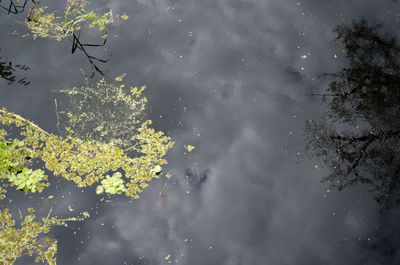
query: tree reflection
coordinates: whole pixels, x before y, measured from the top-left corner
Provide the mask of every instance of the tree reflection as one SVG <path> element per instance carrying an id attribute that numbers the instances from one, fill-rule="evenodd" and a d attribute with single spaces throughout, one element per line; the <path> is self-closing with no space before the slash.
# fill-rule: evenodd
<path id="1" fill-rule="evenodd" d="M 105 75 L 105 71 L 99 68 L 99 67 L 96 62 L 105 63 L 107 63 L 109 59 L 101 59 L 97 57 L 90 55 L 86 49 L 86 47 L 100 47 L 105 46 L 106 42 L 107 39 L 103 39 L 105 40 L 100 44 L 88 43 L 82 43 L 80 40 L 80 33 L 78 33 L 78 35 L 74 33 L 72 36 L 72 48 L 71 52 L 73 55 L 76 50 L 77 49 L 83 52 L 90 64 L 92 71 L 90 78 L 94 77 L 95 73 L 95 71 L 101 75 L 103 76 Z"/>
<path id="2" fill-rule="evenodd" d="M 3 61 L 1 55 L 0 58 L 0 78 L 4 79 L 8 81 L 8 84 L 11 84 L 15 82 L 25 85 L 25 86 L 30 84 L 31 83 L 25 79 L 27 78 L 23 78 L 17 79 L 17 78 L 14 72 L 18 69 L 26 71 L 30 69 L 28 66 L 24 65 L 16 64 L 16 65 L 9 61 Z"/>
<path id="3" fill-rule="evenodd" d="M 387 204 L 393 197 L 400 203 L 400 196 L 395 195 L 399 186 L 400 162 L 400 66 L 398 59 L 400 55 L 400 46 L 396 38 L 384 33 L 380 24 L 370 25 L 364 18 L 357 22 L 353 21 L 351 26 L 341 25 L 336 27 L 334 31 L 345 47 L 345 53 L 350 66 L 333 75 L 336 80 L 332 81 L 325 92 L 321 94 L 328 103 L 329 108 L 319 122 L 307 122 L 308 140 L 308 149 L 323 160 L 324 164 L 331 170 L 330 175 L 323 179 L 339 190 L 358 183 L 368 183 L 371 187 L 371 192 L 377 202 Z"/>
<path id="4" fill-rule="evenodd" d="M 11 13 L 16 14 L 24 12 L 28 0 L 24 0 L 21 4 L 20 2 L 22 1 L 14 0 L 0 0 L 0 8 L 5 11 L 9 14 Z M 33 4 L 35 2 L 32 0 Z"/>

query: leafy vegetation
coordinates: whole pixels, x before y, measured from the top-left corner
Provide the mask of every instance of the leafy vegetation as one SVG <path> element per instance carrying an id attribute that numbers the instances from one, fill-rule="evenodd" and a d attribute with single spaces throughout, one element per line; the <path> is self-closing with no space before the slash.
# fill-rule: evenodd
<path id="1" fill-rule="evenodd" d="M 45 218 L 42 219 L 42 224 L 34 221 L 35 215 L 31 214 L 26 216 L 21 224 L 21 228 L 15 228 L 15 220 L 13 220 L 8 208 L 3 211 L 0 211 L 0 264 L 13 264 L 17 258 L 23 255 L 24 251 L 28 251 L 28 255 L 32 256 L 35 251 L 38 254 L 35 259 L 35 262 L 46 262 L 52 265 L 56 263 L 55 255 L 57 251 L 57 241 L 46 248 L 36 242 L 38 237 L 41 233 L 48 233 L 51 225 L 54 224 L 62 224 L 57 218 L 53 217 L 51 219 Z M 27 208 L 30 213 L 34 212 L 34 208 Z"/>
<path id="2" fill-rule="evenodd" d="M 96 124 L 76 134 L 73 128 L 80 126 L 66 127 L 67 135 L 63 137 L 46 132 L 35 124 L 14 113 L 8 112 L 4 107 L 0 112 L 0 122 L 4 125 L 18 127 L 23 138 L 17 144 L 13 144 L 8 153 L 5 153 L 8 163 L 19 163 L 14 165 L 23 165 L 23 158 L 39 159 L 44 162 L 45 168 L 50 171 L 56 176 L 61 176 L 76 183 L 80 187 L 90 186 L 102 179 L 110 172 L 122 172 L 126 180 L 124 191 L 126 195 L 132 198 L 139 198 L 138 194 L 143 190 L 143 183 L 150 182 L 161 171 L 153 169 L 168 162 L 163 158 L 169 148 L 173 146 L 171 139 L 162 133 L 150 128 L 151 120 L 146 120 L 139 123 L 132 116 L 128 116 L 138 128 L 123 136 L 131 139 L 122 138 L 125 142 L 113 135 L 114 130 L 130 124 L 128 119 L 126 124 L 117 114 L 120 109 L 116 108 L 116 112 L 111 112 L 113 108 L 105 109 L 110 111 L 110 117 L 116 117 L 107 126 L 103 123 L 98 124 L 94 123 L 99 117 L 103 117 L 100 111 L 96 113 L 84 112 L 79 117 L 68 112 L 72 126 L 81 124 L 73 121 L 82 121 L 82 124 Z M 13 172 L 2 174 L 1 177 L 13 178 L 10 184 L 19 186 L 29 190 L 42 180 L 48 179 L 40 171 L 35 174 L 31 171 L 18 168 L 20 177 L 12 177 Z M 121 100 L 131 107 L 140 105 L 142 109 L 147 100 L 139 99 L 138 103 L 131 98 L 140 98 L 140 91 L 133 87 L 130 95 L 120 94 Z M 134 158 L 127 156 L 122 149 L 117 146 L 119 144 L 126 148 L 129 139 L 132 145 L 130 148 L 137 154 Z M 4 143 L 7 134 L 5 130 L 0 130 L 1 139 Z M 108 134 L 112 135 L 103 142 L 100 138 Z M 102 80 L 98 84 L 110 87 Z M 79 135 L 82 135 L 88 139 L 81 139 Z M 46 181 L 43 185 L 48 185 Z M 141 112 L 133 112 L 138 114 Z"/>
<path id="3" fill-rule="evenodd" d="M 124 84 L 109 84 L 103 79 L 92 86 L 86 78 L 86 86 L 61 89 L 70 99 L 70 108 L 57 112 L 59 135 L 47 132 L 34 123 L 4 108 L 0 110 L 0 200 L 5 199 L 8 189 L 13 187 L 26 193 L 39 193 L 49 186 L 48 175 L 62 177 L 75 183 L 80 188 L 97 184 L 96 194 L 123 194 L 136 200 L 153 178 L 158 178 L 162 172 L 162 166 L 168 162 L 163 157 L 174 144 L 164 133 L 151 128 L 152 121 L 144 119 L 147 99 L 141 95 L 146 87 L 131 87 L 130 92 L 126 92 Z M 42 222 L 35 221 L 34 208 L 28 208 L 29 214 L 23 219 L 20 211 L 21 224 L 17 227 L 8 207 L 0 211 L 0 264 L 13 264 L 17 258 L 25 254 L 35 257 L 35 262 L 44 262 L 56 265 L 57 241 L 45 236 L 53 225 L 66 225 L 66 221 L 80 221 L 90 217 L 85 211 L 82 218 L 75 217 L 64 219 L 50 216 L 51 210 L 46 218 L 42 218 Z M 112 10 L 99 15 L 86 9 L 87 2 L 83 0 L 68 0 L 62 16 L 57 16 L 55 12 L 48 12 L 46 7 L 38 7 L 39 2 L 33 1 L 24 23 L 28 28 L 33 38 L 51 38 L 59 40 L 73 38 L 72 54 L 77 48 L 83 51 L 96 71 L 103 74 L 93 61 L 106 62 L 89 55 L 85 49 L 86 46 L 103 46 L 92 44 L 83 44 L 79 39 L 80 30 L 84 28 L 93 29 L 103 33 L 104 45 L 108 35 L 107 25 L 113 22 Z M 11 76 L 12 66 L 3 64 L 4 75 L 0 75 L 11 82 L 16 79 Z M 19 7 L 11 2 L 8 13 L 22 13 L 28 1 Z M 114 79 L 117 83 L 122 81 L 124 74 Z M 37 162 L 44 167 L 33 166 L 33 161 Z M 120 17 L 125 20 L 129 18 L 126 14 Z M 59 128 L 62 122 L 63 129 Z"/>
<path id="4" fill-rule="evenodd" d="M 113 21 L 112 11 L 107 12 L 102 15 L 98 15 L 93 11 L 87 11 L 84 9 L 88 2 L 81 0 L 68 0 L 64 14 L 62 17 L 57 17 L 54 12 L 46 12 L 47 7 L 36 8 L 35 4 L 31 9 L 27 17 L 26 24 L 33 35 L 34 40 L 38 37 L 43 38 L 49 37 L 50 38 L 54 38 L 60 41 L 64 38 L 73 36 L 75 30 L 78 30 L 87 24 L 89 29 L 96 28 L 100 31 L 107 31 L 106 25 L 111 24 Z M 107 38 L 107 33 L 102 37 Z"/>
<path id="5" fill-rule="evenodd" d="M 124 181 L 120 178 L 122 177 L 121 173 L 117 172 L 111 176 L 107 175 L 106 178 L 101 181 L 101 185 L 97 187 L 96 192 L 98 194 L 100 194 L 104 192 L 111 194 L 120 194 L 126 190 L 124 186 Z"/>
<path id="6" fill-rule="evenodd" d="M 135 199 L 139 198 L 139 194 L 153 178 L 158 178 L 162 170 L 161 165 L 168 163 L 163 157 L 174 144 L 169 137 L 150 128 L 152 121 L 139 118 L 145 108 L 146 98 L 141 98 L 141 93 L 145 87 L 139 89 L 135 87 L 131 89 L 131 93 L 127 95 L 122 91 L 123 85 L 116 86 L 101 80 L 97 85 L 98 91 L 88 86 L 79 89 L 74 88 L 63 91 L 71 96 L 80 95 L 80 100 L 73 101 L 73 111 L 64 112 L 71 127 L 65 127 L 65 136 L 58 136 L 45 131 L 35 124 L 17 114 L 7 111 L 4 107 L 0 112 L 0 122 L 3 126 L 19 130 L 21 139 L 8 139 L 6 130 L 0 128 L 0 179 L 9 180 L 0 187 L 0 194 L 4 200 L 7 187 L 14 186 L 26 192 L 41 192 L 44 188 L 49 186 L 48 177 L 42 169 L 30 169 L 30 160 L 39 160 L 43 162 L 46 169 L 54 175 L 63 177 L 76 183 L 78 187 L 85 187 L 100 182 L 96 189 L 96 193 L 122 194 Z M 25 224 L 33 227 L 28 239 L 20 239 L 21 246 L 11 253 L 3 255 L 9 264 L 22 254 L 23 249 L 36 250 L 39 255 L 39 260 L 45 261 L 41 258 L 42 253 L 49 264 L 54 264 L 52 258 L 56 250 L 56 246 L 52 246 L 45 254 L 37 247 L 35 239 L 39 233 L 47 231 L 47 223 L 41 226 L 37 223 L 33 223 L 25 222 Z M 20 230 L 12 230 L 13 221 L 6 221 L 0 233 L 23 234 Z M 132 126 L 131 130 L 127 128 L 123 136 L 117 132 L 127 126 Z M 7 220 L 11 220 L 7 209 L 2 213 Z M 124 110 L 128 111 L 126 121 L 122 120 Z M 109 107 L 102 110 L 106 115 L 100 111 L 102 104 Z M 4 242 L 8 242 L 13 237 L 6 237 Z M 103 92 L 108 94 L 110 98 L 104 97 Z M 80 126 L 88 124 L 80 130 Z M 134 156 L 128 156 L 129 151 Z M 61 219 L 54 218 L 54 222 Z M 108 123 L 103 122 L 110 118 Z M 30 222 L 34 217 L 29 217 Z"/>
<path id="7" fill-rule="evenodd" d="M 30 8 L 25 21 L 20 23 L 25 25 L 30 32 L 22 35 L 23 37 L 32 36 L 33 39 L 40 38 L 51 38 L 60 41 L 68 37 L 72 42 L 72 47 L 71 52 L 74 53 L 77 49 L 83 52 L 89 62 L 92 69 L 92 77 L 97 72 L 104 76 L 104 71 L 99 68 L 98 63 L 106 63 L 109 59 L 101 59 L 95 56 L 89 54 L 88 48 L 101 47 L 105 45 L 108 37 L 108 31 L 107 26 L 113 23 L 113 14 L 111 10 L 101 13 L 92 10 L 88 11 L 86 8 L 88 4 L 85 0 L 67 0 L 66 6 L 64 10 L 61 14 L 56 11 L 48 11 L 46 6 L 39 7 L 39 2 L 32 0 L 32 5 Z M 100 45 L 94 42 L 84 43 L 81 39 L 81 31 L 88 32 L 101 33 L 103 41 Z M 17 14 L 23 12 L 28 1 L 26 0 L 23 5 L 18 6 L 11 0 L 7 13 L 13 13 Z"/>
<path id="8" fill-rule="evenodd" d="M 139 134 L 139 129 L 144 120 L 145 115 L 144 111 L 147 98 L 140 95 L 146 87 L 142 86 L 139 90 L 136 86 L 131 88 L 131 93 L 126 94 L 123 84 L 119 85 L 106 83 L 104 79 L 97 82 L 95 86 L 91 86 L 86 78 L 86 85 L 81 87 L 74 87 L 61 90 L 62 93 L 69 95 L 70 103 L 68 110 L 59 112 L 62 124 L 66 127 L 70 127 L 81 139 L 107 142 L 111 142 L 123 150 L 127 155 L 134 155 L 134 151 L 135 147 L 138 143 L 131 138 Z M 121 83 L 124 74 L 115 79 Z"/>
<path id="9" fill-rule="evenodd" d="M 21 221 L 20 228 L 16 228 L 16 223 L 8 209 L 0 211 L 0 264 L 13 264 L 16 260 L 16 259 L 24 254 L 28 254 L 30 256 L 35 256 L 35 262 L 45 262 L 51 265 L 56 265 L 56 260 L 55 256 L 57 252 L 57 240 L 53 240 L 49 237 L 39 237 L 48 233 L 51 227 L 61 225 L 67 226 L 67 221 L 81 221 L 90 216 L 86 211 L 82 213 L 83 217 L 80 218 L 74 217 L 66 219 L 61 219 L 54 217 L 49 218 L 51 210 L 46 218 L 42 218 L 42 223 L 34 221 L 36 217 L 34 214 L 35 210 L 32 208 L 27 208 L 29 215 L 25 216 L 23 222 L 21 210 L 19 213 Z"/>

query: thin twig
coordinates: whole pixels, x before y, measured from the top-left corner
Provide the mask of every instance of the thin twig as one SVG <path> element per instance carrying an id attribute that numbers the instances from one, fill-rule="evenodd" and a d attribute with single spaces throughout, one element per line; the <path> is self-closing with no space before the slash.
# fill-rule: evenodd
<path id="1" fill-rule="evenodd" d="M 33 127 L 39 131 L 44 133 L 48 136 L 50 136 L 52 135 L 41 128 L 37 125 L 30 121 L 24 118 L 17 114 L 1 109 L 0 112 L 6 115 L 14 116 L 15 118 L 20 120 L 28 124 Z"/>
<path id="2" fill-rule="evenodd" d="M 31 20 L 31 15 L 33 11 L 40 2 L 34 2 L 33 6 L 31 7 L 28 13 L 26 19 L 28 20 L 26 21 L 31 21 L 32 19 Z"/>
<path id="3" fill-rule="evenodd" d="M 60 123 L 60 121 L 58 109 L 57 101 L 58 100 L 54 99 L 55 103 L 56 113 L 57 118 L 57 122 L 56 126 L 58 130 L 60 136 L 62 136 L 61 133 L 61 131 L 59 127 Z"/>

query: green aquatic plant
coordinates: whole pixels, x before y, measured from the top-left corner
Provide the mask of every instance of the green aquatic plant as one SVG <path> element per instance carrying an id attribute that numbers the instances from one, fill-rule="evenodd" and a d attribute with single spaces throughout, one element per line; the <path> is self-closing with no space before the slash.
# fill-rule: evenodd
<path id="1" fill-rule="evenodd" d="M 34 123 L 4 108 L 0 110 L 0 200 L 5 199 L 7 190 L 12 186 L 27 193 L 41 192 L 50 185 L 47 174 L 54 176 L 59 176 L 76 183 L 79 188 L 99 183 L 96 193 L 123 194 L 135 200 L 153 178 L 158 178 L 162 171 L 161 165 L 166 164 L 165 154 L 175 144 L 164 133 L 151 128 L 152 121 L 144 119 L 145 104 L 148 99 L 140 96 L 145 87 L 132 87 L 130 93 L 125 93 L 122 85 L 107 84 L 103 79 L 93 87 L 88 84 L 80 88 L 67 89 L 63 91 L 73 98 L 72 109 L 64 113 L 69 119 L 64 134 L 56 135 L 44 130 Z M 44 262 L 52 265 L 56 265 L 57 242 L 46 235 L 54 225 L 67 225 L 66 221 L 80 221 L 90 216 L 86 211 L 81 218 L 74 217 L 65 219 L 50 216 L 51 210 L 46 218 L 42 218 L 42 222 L 35 221 L 34 208 L 28 208 L 29 214 L 23 219 L 20 211 L 21 224 L 17 227 L 8 207 L 0 211 L 0 264 L 12 264 L 23 255 L 35 256 L 35 262 Z M 105 62 L 89 55 L 85 50 L 85 46 L 103 46 L 99 45 L 81 43 L 79 39 L 80 30 L 95 29 L 103 34 L 104 44 L 108 36 L 107 26 L 113 22 L 112 10 L 101 14 L 86 9 L 86 0 L 68 0 L 66 8 L 61 16 L 57 16 L 55 12 L 47 11 L 47 7 L 38 7 L 39 2 L 32 1 L 33 5 L 29 10 L 25 24 L 29 30 L 33 39 L 50 37 L 59 41 L 65 38 L 73 39 L 72 54 L 77 48 L 83 51 L 91 63 L 92 67 L 102 74 L 93 61 Z M 31 161 L 39 162 L 42 168 L 36 168 Z M 128 15 L 122 15 L 122 19 L 128 19 Z M 122 77 L 118 77 L 115 81 L 122 81 Z M 97 103 L 101 106 L 98 110 Z"/>
<path id="2" fill-rule="evenodd" d="M 0 264 L 13 264 L 18 257 L 22 256 L 24 251 L 28 251 L 28 255 L 32 256 L 34 252 L 38 253 L 35 259 L 36 262 L 46 262 L 51 265 L 56 264 L 56 260 L 54 257 L 57 251 L 57 244 L 56 242 L 46 249 L 41 248 L 37 242 L 38 236 L 42 233 L 47 233 L 49 230 L 50 224 L 58 222 L 55 219 L 43 220 L 42 224 L 32 221 L 36 218 L 34 214 L 25 216 L 24 220 L 21 224 L 21 228 L 15 228 L 15 220 L 13 220 L 8 208 L 3 211 L 0 211 Z M 34 212 L 33 209 L 30 208 L 30 212 Z"/>
<path id="3" fill-rule="evenodd" d="M 174 144 L 170 137 L 164 136 L 163 132 L 157 131 L 149 127 L 153 122 L 138 117 L 125 121 L 121 119 L 110 121 L 109 127 L 98 128 L 102 123 L 85 128 L 92 131 L 81 131 L 75 132 L 73 128 L 78 128 L 74 122 L 80 120 L 84 123 L 86 118 L 95 115 L 94 109 L 79 108 L 80 104 L 94 104 L 78 100 L 75 106 L 78 112 L 66 112 L 66 116 L 70 118 L 70 127 L 65 127 L 65 136 L 58 136 L 44 130 L 34 123 L 14 113 L 8 111 L 4 108 L 0 110 L 0 159 L 0 199 L 4 199 L 8 187 L 13 186 L 26 192 L 40 192 L 49 185 L 47 176 L 42 169 L 34 169 L 31 165 L 31 160 L 38 160 L 42 162 L 45 168 L 55 176 L 60 176 L 76 183 L 78 187 L 87 187 L 100 182 L 96 189 L 96 193 L 119 194 L 125 193 L 126 196 L 137 199 L 142 191 L 153 178 L 158 178 L 162 171 L 161 165 L 168 163 L 163 157 Z M 0 212 L 0 264 L 13 264 L 15 260 L 27 251 L 29 255 L 36 255 L 35 261 L 56 264 L 55 257 L 57 250 L 57 242 L 46 239 L 47 244 L 40 244 L 38 240 L 39 235 L 47 233 L 52 226 L 63 224 L 67 221 L 78 221 L 83 219 L 76 218 L 62 219 L 46 217 L 42 224 L 33 221 L 34 215 L 27 216 L 19 229 L 14 227 L 15 223 L 7 208 Z M 145 89 L 132 88 L 129 96 L 122 92 L 122 85 L 116 87 L 103 81 L 98 82 L 99 87 L 115 89 L 107 91 L 112 99 L 108 104 L 116 106 L 114 113 L 109 113 L 114 117 L 118 117 L 119 112 L 130 106 L 132 110 L 131 115 L 142 115 L 147 99 L 141 98 L 141 92 Z M 109 130 L 113 128 L 123 128 L 127 124 L 134 124 L 136 128 L 125 135 L 112 134 Z M 20 134 L 19 138 L 9 139 L 6 127 L 14 132 L 17 128 Z M 107 132 L 103 136 L 111 134 L 105 143 L 101 136 L 101 131 Z M 86 91 L 72 89 L 70 95 L 82 95 L 73 91 Z M 89 217 L 89 213 L 83 212 L 83 218 Z M 99 119 L 91 117 L 92 123 Z M 79 111 L 88 115 L 79 116 Z M 128 155 L 128 148 L 133 151 Z M 118 141 L 118 136 L 124 140 Z M 30 207 L 29 212 L 35 212 Z M 128 147 L 129 140 L 132 146 Z"/>
<path id="4" fill-rule="evenodd" d="M 108 189 L 102 184 L 105 192 L 116 193 L 125 192 L 126 196 L 133 198 L 138 198 L 140 193 L 153 178 L 157 178 L 161 171 L 161 166 L 168 162 L 163 158 L 174 143 L 162 131 L 157 132 L 151 127 L 152 121 L 142 119 L 142 113 L 148 98 L 140 97 L 145 85 L 140 89 L 132 86 L 130 94 L 125 94 L 122 89 L 123 85 L 116 86 L 101 80 L 97 84 L 98 91 L 89 85 L 79 88 L 68 89 L 63 91 L 73 97 L 78 96 L 72 103 L 72 110 L 68 112 L 63 112 L 68 118 L 69 126 L 65 127 L 66 136 L 58 136 L 45 131 L 32 122 L 3 108 L 0 112 L 0 125 L 18 127 L 22 139 L 6 139 L 7 132 L 0 128 L 0 147 L 2 160 L 0 164 L 0 179 L 8 179 L 11 185 L 23 190 L 32 192 L 39 191 L 48 186 L 47 177 L 43 171 L 28 169 L 26 160 L 38 160 L 44 162 L 44 167 L 56 176 L 60 176 L 76 183 L 78 187 L 90 186 L 100 181 L 110 174 L 117 177 L 120 173 L 124 178 L 119 178 L 123 183 L 118 184 L 117 189 Z"/>
<path id="5" fill-rule="evenodd" d="M 141 96 L 144 86 L 139 89 L 133 86 L 128 94 L 123 92 L 123 85 L 112 85 L 102 80 L 97 83 L 98 92 L 89 85 L 63 91 L 73 97 L 80 96 L 74 102 L 72 110 L 64 113 L 69 120 L 69 126 L 65 127 L 65 136 L 60 136 L 47 132 L 34 123 L 4 108 L 0 110 L 0 199 L 4 199 L 8 187 L 15 187 L 27 193 L 41 192 L 44 188 L 49 186 L 48 178 L 43 169 L 32 168 L 32 161 L 40 161 L 48 171 L 55 176 L 59 176 L 76 183 L 78 187 L 87 187 L 99 182 L 96 193 L 118 194 L 125 193 L 126 196 L 137 199 L 142 191 L 153 178 L 158 178 L 162 171 L 161 165 L 168 163 L 164 158 L 165 154 L 175 143 L 162 132 L 151 128 L 152 121 L 142 118 L 147 98 Z M 0 212 L 0 264 L 11 264 L 26 251 L 31 255 L 36 254 L 35 261 L 56 264 L 55 257 L 57 250 L 57 241 L 40 245 L 37 240 L 40 234 L 46 234 L 53 225 L 65 224 L 65 221 L 83 220 L 78 218 L 60 219 L 54 217 L 42 219 L 44 223 L 34 222 L 35 215 L 28 215 L 19 229 L 14 227 L 15 223 L 7 208 Z M 19 136 L 10 137 L 7 131 L 19 131 Z M 124 130 L 124 134 L 116 133 L 112 130 Z M 80 124 L 87 124 L 87 127 L 80 128 Z M 84 219 L 90 216 L 84 212 Z"/>
<path id="6" fill-rule="evenodd" d="M 137 142 L 133 141 L 132 137 L 139 134 L 139 129 L 144 121 L 147 98 L 141 95 L 146 86 L 140 88 L 132 87 L 130 93 L 126 93 L 124 84 L 119 84 L 108 83 L 103 79 L 98 82 L 94 85 L 89 84 L 89 80 L 86 78 L 86 85 L 78 87 L 67 88 L 59 91 L 69 96 L 70 105 L 67 110 L 59 111 L 61 122 L 65 127 L 70 127 L 80 139 L 107 142 L 111 141 L 117 146 L 123 150 L 127 155 L 131 156 L 135 155 L 134 149 Z M 122 82 L 124 74 L 115 78 L 116 82 Z"/>
<path id="7" fill-rule="evenodd" d="M 101 180 L 101 185 L 96 188 L 96 193 L 99 194 L 103 193 L 105 191 L 106 193 L 113 194 L 120 194 L 126 190 L 124 186 L 124 180 L 123 182 L 121 173 L 117 172 L 110 177 L 108 174 L 105 179 Z"/>
<path id="8" fill-rule="evenodd" d="M 20 228 L 16 228 L 16 223 L 8 209 L 0 210 L 0 264 L 13 264 L 16 260 L 18 258 L 25 254 L 31 256 L 35 256 L 35 262 L 45 262 L 50 265 L 56 265 L 56 260 L 55 256 L 57 252 L 57 240 L 52 240 L 47 236 L 42 236 L 49 233 L 51 227 L 62 225 L 67 226 L 66 222 L 71 221 L 80 221 L 89 217 L 85 211 L 82 218 L 75 218 L 61 219 L 54 217 L 50 217 L 51 209 L 46 218 L 42 218 L 42 222 L 34 221 L 36 217 L 34 214 L 35 210 L 32 208 L 27 208 L 29 215 L 25 216 L 23 220 L 21 211 L 19 211 L 21 221 Z"/>
<path id="9" fill-rule="evenodd" d="M 25 23 L 26 25 L 33 35 L 33 38 L 54 38 L 60 41 L 64 38 L 73 36 L 75 30 L 79 30 L 86 25 L 87 25 L 89 29 L 96 28 L 101 32 L 105 32 L 103 39 L 108 37 L 106 25 L 113 23 L 113 15 L 111 10 L 100 15 L 97 14 L 93 11 L 87 11 L 85 8 L 88 2 L 75 0 L 73 1 L 68 1 L 64 13 L 61 17 L 56 16 L 55 12 L 47 12 L 47 7 L 40 7 L 36 8 L 37 4 L 33 5 L 29 12 Z"/>
<path id="10" fill-rule="evenodd" d="M 35 193 L 38 188 L 38 184 L 43 184 L 45 183 L 39 181 L 46 180 L 47 178 L 46 174 L 44 176 L 44 171 L 40 169 L 33 170 L 25 167 L 22 171 L 17 174 L 13 173 L 12 174 L 8 176 L 10 182 L 17 186 L 17 189 L 22 190 L 26 192 L 29 191 L 33 193 Z"/>
<path id="11" fill-rule="evenodd" d="M 33 170 L 26 167 L 29 163 L 31 152 L 30 148 L 24 148 L 24 142 L 17 139 L 10 141 L 6 141 L 4 137 L 5 135 L 4 129 L 0 131 L 0 179 L 8 179 L 12 187 L 13 186 L 17 186 L 17 188 L 26 192 L 30 191 L 30 192 L 34 193 L 37 191 L 41 192 L 44 188 L 48 186 L 47 177 L 44 173 L 44 171 L 40 169 Z M 4 199 L 6 190 L 4 188 L 0 188 L 0 199 Z"/>
<path id="12" fill-rule="evenodd" d="M 134 148 L 139 155 L 135 157 L 128 157 L 123 150 L 118 147 L 111 141 L 107 143 L 90 140 L 83 140 L 74 136 L 74 131 L 70 128 L 65 129 L 70 133 L 65 137 L 61 137 L 47 132 L 31 122 L 14 113 L 9 112 L 3 108 L 0 112 L 0 123 L 9 126 L 14 125 L 20 128 L 20 134 L 23 138 L 23 144 L 13 154 L 12 161 L 16 160 L 20 160 L 29 152 L 30 159 L 39 159 L 43 162 L 46 169 L 50 171 L 56 176 L 61 176 L 68 180 L 74 181 L 78 187 L 83 187 L 90 186 L 102 179 L 110 172 L 123 171 L 125 179 L 125 195 L 134 198 L 138 198 L 140 193 L 143 189 L 143 183 L 150 182 L 155 176 L 152 170 L 156 165 L 166 164 L 167 162 L 163 157 L 169 148 L 173 147 L 173 142 L 170 141 L 170 137 L 163 136 L 163 132 L 156 132 L 148 126 L 152 123 L 150 120 L 144 121 L 138 129 L 138 134 L 132 137 L 138 141 Z M 19 178 L 10 183 L 16 185 L 16 180 L 20 186 L 28 190 L 34 185 L 45 179 L 42 174 L 30 174 L 28 178 L 26 172 Z M 5 174 L 0 175 L 1 178 L 10 178 L 12 171 L 9 175 Z M 5 130 L 0 130 L 3 140 L 6 134 Z M 49 185 L 46 181 L 43 185 Z"/>
<path id="13" fill-rule="evenodd" d="M 39 8 L 39 2 L 32 1 L 33 3 L 23 24 L 27 27 L 29 33 L 21 35 L 24 37 L 31 36 L 35 39 L 40 38 L 51 38 L 60 41 L 68 37 L 72 42 L 72 54 L 78 49 L 83 52 L 90 64 L 92 69 L 92 77 L 97 72 L 104 76 L 104 71 L 99 68 L 98 63 L 105 63 L 109 60 L 99 58 L 89 54 L 87 48 L 99 47 L 104 46 L 108 37 L 108 31 L 107 26 L 113 23 L 113 14 L 111 9 L 102 13 L 92 10 L 88 11 L 86 7 L 87 2 L 83 0 L 68 0 L 64 11 L 60 14 L 55 11 L 48 11 L 46 6 Z M 101 33 L 103 41 L 100 45 L 92 42 L 88 43 L 81 42 L 81 33 L 82 31 L 87 32 Z"/>

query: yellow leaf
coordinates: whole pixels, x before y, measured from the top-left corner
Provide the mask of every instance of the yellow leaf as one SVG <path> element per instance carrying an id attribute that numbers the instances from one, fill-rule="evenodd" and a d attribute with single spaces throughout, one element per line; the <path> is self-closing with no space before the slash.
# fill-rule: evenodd
<path id="1" fill-rule="evenodd" d="M 184 146 L 187 151 L 190 152 L 195 149 L 195 146 L 189 145 L 185 146 Z"/>
<path id="2" fill-rule="evenodd" d="M 120 16 L 122 17 L 121 18 L 125 20 L 128 20 L 129 18 L 129 16 L 125 14 Z"/>
<path id="3" fill-rule="evenodd" d="M 115 81 L 121 82 L 125 76 L 127 74 L 125 73 L 124 73 L 120 75 L 116 77 L 115 76 Z"/>

